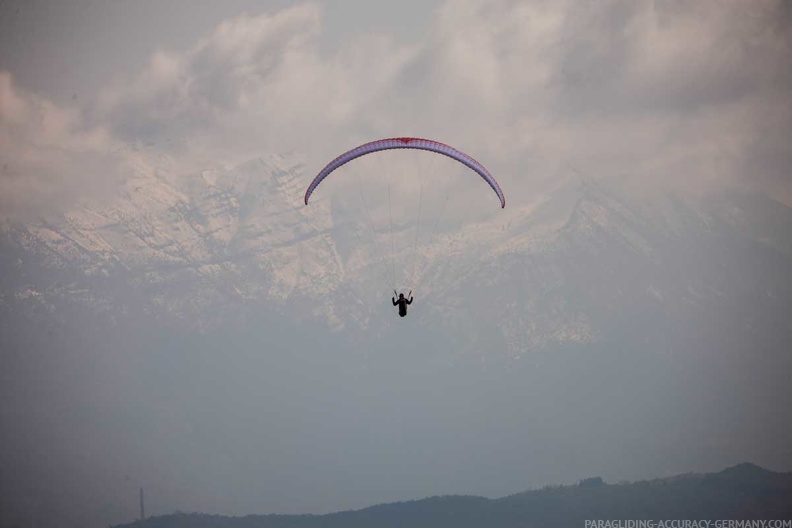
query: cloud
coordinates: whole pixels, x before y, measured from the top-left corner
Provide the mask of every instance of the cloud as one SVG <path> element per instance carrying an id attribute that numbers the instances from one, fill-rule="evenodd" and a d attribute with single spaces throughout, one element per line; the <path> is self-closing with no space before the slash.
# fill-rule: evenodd
<path id="1" fill-rule="evenodd" d="M 267 152 L 298 151 L 306 155 L 308 171 L 317 170 L 337 152 L 372 138 L 406 135 L 433 137 L 469 151 L 498 175 L 507 193 L 542 187 L 570 162 L 588 176 L 635 175 L 647 184 L 712 189 L 738 183 L 789 197 L 792 72 L 790 66 L 789 3 L 774 0 L 715 2 L 632 2 L 611 0 L 585 5 L 573 1 L 531 2 L 460 0 L 446 3 L 433 14 L 424 38 L 407 44 L 350 24 L 348 38 L 334 46 L 321 45 L 324 12 L 317 4 L 302 4 L 272 13 L 239 15 L 224 21 L 185 51 L 157 51 L 140 72 L 124 72 L 84 109 L 64 109 L 13 88 L 9 74 L 3 76 L 3 143 L 27 154 L 25 166 L 19 155 L 4 173 L 4 210 L 23 204 L 46 203 L 57 179 L 69 179 L 70 188 L 97 184 L 120 163 L 114 151 L 140 146 L 168 157 L 181 172 L 245 161 Z"/>
<path id="2" fill-rule="evenodd" d="M 772 166 L 779 163 L 767 157 L 765 166 L 747 175 L 744 162 L 757 154 L 757 140 L 764 136 L 791 137 L 790 98 L 792 79 L 786 58 L 791 50 L 788 33 L 779 20 L 788 17 L 788 8 L 781 2 L 745 2 L 651 3 L 604 3 L 596 14 L 572 9 L 553 80 L 557 93 L 552 105 L 553 133 L 557 135 L 557 151 L 568 148 L 571 159 L 591 160 L 595 174 L 638 173 L 648 181 L 671 180 L 677 185 L 693 181 L 707 183 L 708 188 L 734 184 L 788 185 L 790 181 L 771 176 Z"/>
<path id="3" fill-rule="evenodd" d="M 407 49 L 398 49 L 385 37 L 363 34 L 341 49 L 328 54 L 317 48 L 323 12 L 315 5 L 306 4 L 270 14 L 252 15 L 244 14 L 222 22 L 213 32 L 184 53 L 156 52 L 143 71 L 130 79 L 121 79 L 104 91 L 95 115 L 97 122 L 108 123 L 115 135 L 124 140 L 155 144 L 182 154 L 201 152 L 216 160 L 236 160 L 254 157 L 268 151 L 289 150 L 309 150 L 334 132 L 364 126 L 360 121 L 371 100 L 376 99 L 411 52 Z"/>
<path id="4" fill-rule="evenodd" d="M 109 123 L 116 135 L 126 141 L 161 142 L 168 140 L 183 143 L 203 135 L 216 134 L 229 117 L 244 113 L 252 123 L 269 110 L 292 106 L 293 102 L 278 97 L 278 86 L 296 67 L 308 76 L 321 67 L 312 56 L 304 56 L 303 47 L 318 34 L 320 11 L 309 5 L 286 10 L 273 15 L 250 16 L 245 14 L 223 22 L 210 34 L 185 53 L 156 52 L 143 71 L 130 78 L 122 77 L 101 94 L 96 117 L 98 121 Z M 263 103 L 263 107 L 255 106 L 254 102 Z"/>
<path id="5" fill-rule="evenodd" d="M 31 219 L 69 205 L 88 194 L 98 196 L 112 191 L 125 172 L 124 161 L 118 154 L 119 144 L 101 127 L 86 127 L 78 109 L 60 107 L 50 101 L 18 89 L 14 84 L 10 73 L 0 70 L 0 215 L 24 219 Z"/>
<path id="6" fill-rule="evenodd" d="M 778 19 L 789 18 L 785 4 L 778 2 L 688 3 L 610 2 L 582 5 L 578 3 L 497 3 L 497 10 L 477 2 L 448 4 L 439 17 L 438 56 L 439 68 L 448 86 L 475 87 L 486 114 L 465 128 L 477 130 L 487 146 L 530 175 L 533 163 L 541 170 L 569 159 L 592 175 L 639 174 L 649 180 L 675 178 L 712 180 L 713 186 L 746 181 L 742 163 L 756 154 L 758 137 L 790 137 L 792 79 L 787 59 L 790 51 L 789 35 Z M 450 90 L 446 105 L 452 108 L 468 102 Z M 489 79 L 476 84 L 470 81 L 471 71 Z M 768 160 L 768 172 L 773 164 L 789 167 L 789 163 Z"/>

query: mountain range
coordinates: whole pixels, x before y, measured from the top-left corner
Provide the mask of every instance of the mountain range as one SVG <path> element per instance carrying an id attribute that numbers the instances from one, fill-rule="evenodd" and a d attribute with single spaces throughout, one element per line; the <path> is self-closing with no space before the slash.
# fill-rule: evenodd
<path id="1" fill-rule="evenodd" d="M 131 528 L 229 528 L 356 527 L 373 526 L 388 527 L 407 526 L 440 528 L 489 526 L 494 527 L 569 527 L 599 521 L 610 526 L 628 526 L 641 520 L 668 523 L 691 522 L 702 523 L 720 521 L 788 521 L 792 516 L 792 475 L 788 473 L 775 473 L 751 464 L 744 463 L 716 473 L 706 474 L 687 474 L 666 478 L 632 483 L 606 484 L 598 476 L 583 480 L 576 486 L 558 486 L 520 493 L 497 499 L 471 496 L 442 496 L 413 501 L 379 505 L 359 510 L 320 515 L 251 515 L 240 517 L 182 513 L 156 517 L 124 525 Z"/>
<path id="2" fill-rule="evenodd" d="M 444 324 L 468 344 L 474 338 L 463 333 L 470 328 L 490 346 L 513 356 L 560 344 L 597 342 L 639 325 L 644 340 L 667 340 L 685 330 L 686 321 L 699 321 L 726 310 L 754 333 L 758 323 L 787 313 L 792 282 L 792 209 L 763 195 L 735 192 L 690 199 L 666 192 L 638 200 L 624 193 L 621 182 L 574 179 L 521 205 L 517 199 L 507 214 L 441 234 L 393 263 L 406 275 L 420 269 L 422 316 L 429 325 Z M 268 156 L 229 169 L 212 169 L 180 178 L 161 169 L 141 168 L 111 203 L 81 205 L 63 214 L 22 225 L 6 222 L 2 230 L 3 278 L 1 305 L 38 304 L 55 306 L 62 298 L 95 306 L 110 315 L 136 309 L 201 329 L 220 323 L 225 312 L 245 304 L 265 303 L 270 310 L 286 311 L 299 320 L 324 321 L 334 328 L 366 329 L 389 292 L 381 277 L 389 274 L 387 229 L 372 236 L 363 220 L 351 228 L 346 218 L 337 217 L 328 199 L 303 208 L 300 202 L 305 181 L 304 166 L 297 156 Z M 414 225 L 390 226 L 409 239 Z M 711 321 L 733 329 L 734 320 Z"/>

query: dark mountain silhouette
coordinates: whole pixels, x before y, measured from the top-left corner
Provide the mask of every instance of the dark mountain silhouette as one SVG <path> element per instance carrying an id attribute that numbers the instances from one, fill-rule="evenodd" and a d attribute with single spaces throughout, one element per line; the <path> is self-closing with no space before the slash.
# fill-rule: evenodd
<path id="1" fill-rule="evenodd" d="M 496 499 L 471 496 L 445 496 L 375 506 L 359 510 L 320 515 L 251 515 L 243 517 L 180 513 L 150 518 L 123 526 L 130 528 L 284 528 L 434 527 L 557 527 L 584 526 L 586 520 L 717 520 L 722 519 L 765 520 L 792 519 L 792 473 L 776 473 L 749 463 L 743 463 L 714 474 L 690 474 L 647 481 L 613 485 L 605 483 L 598 477 L 584 479 L 578 485 L 548 487 Z"/>

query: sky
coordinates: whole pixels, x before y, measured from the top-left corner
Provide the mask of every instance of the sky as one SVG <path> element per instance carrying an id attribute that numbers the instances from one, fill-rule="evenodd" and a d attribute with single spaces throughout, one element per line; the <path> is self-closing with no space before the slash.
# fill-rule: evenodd
<path id="1" fill-rule="evenodd" d="M 647 186 L 676 185 L 688 192 L 734 185 L 759 188 L 789 202 L 790 128 L 789 4 L 785 2 L 603 2 L 581 6 L 574 2 L 407 2 L 393 3 L 197 2 L 5 2 L 1 5 L 0 88 L 1 215 L 22 217 L 68 208 L 78 196 L 105 196 L 131 175 L 130 151 L 148 145 L 152 158 L 165 155 L 182 171 L 245 161 L 265 152 L 294 151 L 304 153 L 309 167 L 319 167 L 336 153 L 371 138 L 411 135 L 437 138 L 474 154 L 516 189 L 544 185 L 562 165 L 573 164 L 590 177 L 628 173 Z"/>
<path id="2" fill-rule="evenodd" d="M 476 0 L 377 2 L 342 0 L 324 2 L 171 0 L 135 2 L 0 0 L 0 220 L 23 224 L 66 212 L 82 203 L 108 200 L 139 174 L 160 170 L 182 180 L 207 170 L 233 168 L 267 155 L 290 152 L 304 159 L 306 181 L 338 153 L 372 139 L 402 136 L 432 137 L 471 153 L 496 175 L 507 196 L 507 215 L 530 203 L 535 191 L 552 188 L 560 174 L 599 178 L 628 176 L 636 193 L 667 190 L 694 196 L 735 188 L 760 192 L 792 206 L 792 61 L 792 3 L 780 1 L 480 1 Z M 165 342 L 139 359 L 123 347 L 96 350 L 98 364 L 78 363 L 96 373 L 88 387 L 66 386 L 80 377 L 78 368 L 56 362 L 66 377 L 53 376 L 46 397 L 81 392 L 129 400 L 128 415 L 117 416 L 97 403 L 99 416 L 116 428 L 104 427 L 86 409 L 74 419 L 98 434 L 85 442 L 72 428 L 54 467 L 84 475 L 130 471 L 121 492 L 135 491 L 144 480 L 114 458 L 147 474 L 153 512 L 166 512 L 175 505 L 220 513 L 321 512 L 442 493 L 506 494 L 530 485 L 554 484 L 600 470 L 598 454 L 610 452 L 605 479 L 659 476 L 641 451 L 613 454 L 606 445 L 610 437 L 592 438 L 586 456 L 571 454 L 583 440 L 552 434 L 571 431 L 573 418 L 554 411 L 556 382 L 538 373 L 517 369 L 505 378 L 466 367 L 434 384 L 445 358 L 439 351 L 428 368 L 413 350 L 403 360 L 380 357 L 370 378 L 360 373 L 353 350 L 336 362 L 311 356 L 273 359 L 270 371 L 249 369 L 266 362 L 247 349 L 234 361 L 188 355 L 181 343 Z M 449 444 L 440 458 L 428 446 L 409 461 L 380 457 L 382 445 L 398 451 L 401 419 L 434 438 L 426 446 Z M 674 470 L 712 469 L 723 460 L 704 450 L 685 452 L 670 432 L 659 440 Z M 530 480 L 517 463 L 523 436 L 537 434 L 551 461 L 532 461 Z M 575 418 L 595 428 L 620 424 L 597 423 L 597 406 L 618 405 L 617 387 L 578 408 Z M 683 387 L 669 397 L 688 422 L 697 421 L 684 396 L 705 398 L 708 387 Z M 80 342 L 101 342 L 104 334 L 87 320 L 85 337 L 75 329 L 69 354 L 81 358 Z M 528 381 L 546 398 L 531 408 L 509 398 Z M 266 438 L 282 454 L 250 462 L 233 454 L 256 452 L 258 438 Z M 625 379 L 625 390 L 664 395 L 659 381 Z M 701 404 L 726 431 L 730 415 L 712 399 Z M 509 419 L 522 411 L 547 421 L 543 432 Z M 611 357 L 624 372 L 640 373 L 649 367 L 634 358 Z M 285 430 L 268 431 L 256 398 L 275 403 L 264 407 Z M 132 439 L 148 412 L 158 417 L 137 446 Z M 607 377 L 609 365 L 593 365 L 574 357 L 581 380 L 590 367 Z M 303 458 L 318 432 L 329 437 L 311 460 Z M 356 454 L 345 441 L 357 434 L 368 443 Z M 96 450 L 105 467 L 79 468 Z M 398 383 L 413 376 L 423 393 L 413 393 Z M 560 404 L 574 406 L 571 380 Z M 236 385 L 228 400 L 219 395 L 229 379 Z M 234 340 L 232 328 L 205 339 Z M 262 473 L 263 498 L 249 492 Z M 426 207 L 438 206 L 444 197 L 428 193 Z M 115 369 L 141 374 L 143 379 L 124 379 Z M 392 481 L 376 479 L 378 471 L 392 471 Z M 329 394 L 328 401 L 311 401 L 310 394 Z M 410 473 L 423 471 L 424 481 L 415 484 Z M 352 389 L 374 396 L 361 402 Z M 312 462 L 326 472 L 311 475 Z M 501 214 L 494 205 L 482 214 Z"/>

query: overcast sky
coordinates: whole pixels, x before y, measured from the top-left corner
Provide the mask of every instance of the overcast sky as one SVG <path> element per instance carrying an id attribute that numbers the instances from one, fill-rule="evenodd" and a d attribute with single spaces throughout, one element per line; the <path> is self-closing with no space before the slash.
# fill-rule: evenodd
<path id="1" fill-rule="evenodd" d="M 628 175 L 641 190 L 667 189 L 695 195 L 735 187 L 762 191 L 792 206 L 792 41 L 792 3 L 778 0 L 648 1 L 350 1 L 304 2 L 226 0 L 110 1 L 0 0 L 0 220 L 24 221 L 68 210 L 80 201 L 111 197 L 127 178 L 164 166 L 177 179 L 207 168 L 232 167 L 269 154 L 291 151 L 305 159 L 305 183 L 337 153 L 372 139 L 406 135 L 434 138 L 471 153 L 497 176 L 508 197 L 507 215 L 530 202 L 532 190 L 547 187 L 564 170 L 594 178 Z M 408 356 L 379 358 L 375 374 L 362 374 L 353 351 L 339 363 L 302 356 L 262 359 L 248 342 L 236 359 L 189 357 L 189 344 L 167 342 L 141 359 L 111 347 L 96 351 L 98 366 L 85 358 L 78 368 L 54 362 L 73 377 L 44 379 L 41 399 L 95 389 L 78 386 L 85 366 L 97 391 L 130 405 L 128 417 L 85 397 L 119 433 L 87 414 L 63 419 L 92 424 L 99 433 L 87 440 L 75 432 L 72 447 L 88 460 L 95 449 L 114 475 L 123 452 L 125 467 L 158 476 L 159 514 L 178 506 L 238 514 L 266 511 L 317 512 L 439 493 L 506 494 L 528 484 L 517 461 L 527 434 L 548 447 L 533 463 L 530 485 L 551 484 L 599 471 L 598 447 L 584 455 L 570 455 L 578 444 L 596 444 L 611 455 L 608 478 L 658 477 L 642 452 L 609 451 L 612 437 L 570 438 L 581 422 L 602 430 L 612 425 L 599 420 L 597 402 L 573 402 L 574 382 L 525 367 L 502 378 L 485 369 L 432 378 L 440 369 Z M 654 454 L 674 470 L 715 469 L 723 460 L 700 443 L 688 451 L 687 437 L 669 438 L 667 451 Z M 638 359 L 614 358 L 627 374 L 624 390 L 637 394 L 646 385 L 663 395 L 665 378 L 647 382 L 638 375 L 652 368 Z M 400 418 L 433 436 L 406 466 L 399 450 Z M 699 419 L 687 404 L 707 392 L 689 384 L 669 396 L 669 415 L 691 423 Z M 577 367 L 579 378 L 597 387 L 584 370 L 597 367 L 606 376 L 612 365 L 588 367 L 582 353 L 556 368 Z M 133 446 L 136 424 L 154 414 L 160 428 Z M 95 325 L 92 320 L 74 331 L 74 355 L 80 357 L 84 328 L 89 342 Z M 529 408 L 512 397 L 529 384 L 540 402 Z M 433 449 L 468 433 L 468 445 L 452 444 L 439 462 Z M 273 444 L 277 455 L 255 459 L 261 437 Z M 397 380 L 415 378 L 426 393 L 409 393 Z M 720 403 L 707 401 L 725 426 L 731 416 Z M 600 403 L 618 405 L 621 389 L 614 385 Z M 578 404 L 576 417 L 557 412 L 558 406 Z M 738 458 L 752 433 L 743 431 L 743 444 L 729 447 Z M 637 403 L 627 420 L 648 420 Z M 516 424 L 511 412 L 526 412 L 532 420 Z M 81 469 L 67 454 L 58 459 L 69 469 Z M 26 408 L 24 376 L 16 410 Z M 342 383 L 373 395 L 365 402 Z M 483 452 L 498 461 L 470 460 L 471 454 Z M 411 476 L 423 469 L 431 476 L 416 484 Z M 359 454 L 348 437 L 368 442 Z M 229 329 L 205 341 L 236 335 Z M 284 426 L 273 433 L 266 418 Z M 537 432 L 532 425 L 543 419 L 547 428 Z M 377 471 L 398 476 L 387 483 Z M 262 400 L 271 416 L 260 417 Z M 313 463 L 327 471 L 312 475 Z M 688 372 L 673 379 L 683 386 Z M 380 457 L 391 446 L 391 460 Z"/>
<path id="2" fill-rule="evenodd" d="M 336 152 L 372 138 L 411 135 L 436 138 L 472 152 L 502 178 L 504 186 L 541 184 L 559 167 L 570 162 L 590 176 L 630 174 L 651 185 L 677 183 L 690 191 L 739 184 L 764 189 L 790 202 L 789 185 L 792 75 L 790 71 L 790 3 L 775 1 L 684 2 L 440 2 L 223 2 L 4 1 L 0 6 L 0 212 L 5 216 L 67 208 L 78 195 L 107 192 L 130 173 L 129 150 L 145 144 L 186 172 L 208 166 L 238 163 L 267 152 L 301 151 L 314 171 Z"/>

